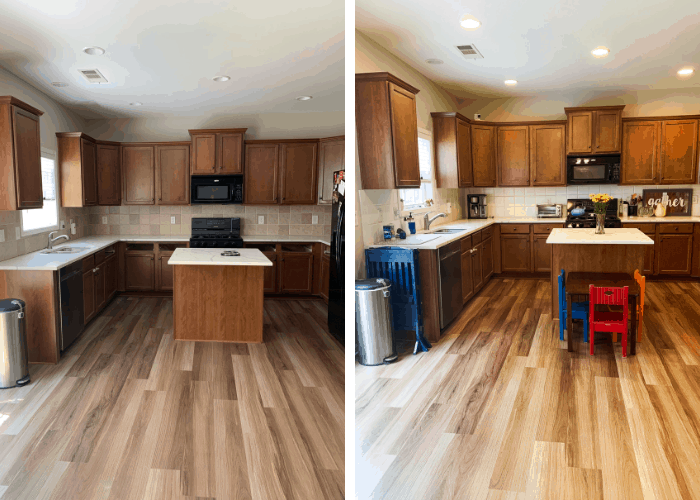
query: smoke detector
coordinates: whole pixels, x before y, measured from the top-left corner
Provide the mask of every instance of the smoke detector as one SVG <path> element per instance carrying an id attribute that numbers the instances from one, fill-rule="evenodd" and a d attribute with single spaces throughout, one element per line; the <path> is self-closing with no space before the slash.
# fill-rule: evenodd
<path id="1" fill-rule="evenodd" d="M 462 54 L 465 58 L 470 59 L 483 59 L 483 56 L 476 47 L 476 46 L 472 44 L 462 45 L 456 47 Z"/>
<path id="2" fill-rule="evenodd" d="M 96 69 L 89 69 L 85 70 L 78 70 L 82 75 L 87 81 L 87 82 L 91 84 L 95 84 L 108 83 L 108 80 Z"/>

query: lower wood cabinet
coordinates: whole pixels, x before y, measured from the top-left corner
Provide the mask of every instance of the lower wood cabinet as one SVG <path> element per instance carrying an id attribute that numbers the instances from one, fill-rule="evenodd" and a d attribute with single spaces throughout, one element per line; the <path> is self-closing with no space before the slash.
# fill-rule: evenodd
<path id="1" fill-rule="evenodd" d="M 277 273 L 278 275 L 277 257 L 276 253 L 273 249 L 273 251 L 263 251 L 262 253 L 274 264 L 270 267 L 264 267 L 263 287 L 264 293 L 275 293 L 278 291 L 277 284 Z"/>
<path id="2" fill-rule="evenodd" d="M 531 272 L 531 255 L 530 234 L 505 234 L 502 228 L 501 241 L 501 266 L 502 272 Z"/>
<path id="3" fill-rule="evenodd" d="M 83 285 L 84 325 L 90 321 L 102 310 L 117 291 L 118 261 L 116 255 L 115 246 L 113 245 L 83 259 Z"/>
<path id="4" fill-rule="evenodd" d="M 325 254 L 321 257 L 320 274 L 320 279 L 319 294 L 325 303 L 328 303 L 329 293 L 330 263 L 330 256 Z"/>
<path id="5" fill-rule="evenodd" d="M 472 266 L 471 249 L 462 252 L 461 257 L 462 292 L 463 300 L 463 304 L 465 304 L 472 298 L 474 294 L 473 277 Z"/>
<path id="6" fill-rule="evenodd" d="M 106 303 L 105 286 L 105 277 L 104 268 L 100 266 L 97 266 L 94 271 L 94 291 L 95 313 L 99 312 L 104 307 Z"/>
<path id="7" fill-rule="evenodd" d="M 476 294 L 483 286 L 485 282 L 483 272 L 482 260 L 483 248 L 483 243 L 477 243 L 472 250 L 471 257 L 472 263 L 471 265 L 472 269 L 473 283 L 474 293 Z"/>
<path id="8" fill-rule="evenodd" d="M 692 248 L 693 238 L 693 234 L 659 234 L 657 238 L 656 259 L 656 274 L 687 275 L 691 275 Z"/>
<path id="9" fill-rule="evenodd" d="M 494 272 L 493 240 L 489 235 L 481 244 L 481 253 L 482 273 L 484 285 L 490 278 Z"/>
<path id="10" fill-rule="evenodd" d="M 533 263 L 532 268 L 533 272 L 550 272 L 552 264 L 552 246 L 546 243 L 549 234 L 534 234 L 532 247 L 533 255 Z"/>
<path id="11" fill-rule="evenodd" d="M 96 316 L 95 293 L 94 295 L 95 288 L 95 281 L 93 267 L 87 271 L 84 271 L 83 278 L 83 290 L 84 324 L 86 324 Z"/>
<path id="12" fill-rule="evenodd" d="M 116 294 L 118 286 L 118 259 L 115 252 L 114 254 L 106 259 L 104 265 L 104 284 L 106 300 L 108 302 Z"/>
<path id="13" fill-rule="evenodd" d="M 171 251 L 160 251 L 156 265 L 156 285 L 155 289 L 159 291 L 173 291 L 174 287 L 174 275 L 172 266 L 167 263 L 173 252 Z"/>
<path id="14" fill-rule="evenodd" d="M 283 250 L 280 255 L 279 270 L 279 290 L 281 293 L 298 294 L 311 294 L 313 289 L 313 253 L 309 252 L 303 252 L 285 251 Z"/>
<path id="15" fill-rule="evenodd" d="M 125 259 L 125 290 L 130 291 L 153 291 L 155 287 L 155 252 L 153 244 L 128 244 L 127 249 L 124 255 Z"/>

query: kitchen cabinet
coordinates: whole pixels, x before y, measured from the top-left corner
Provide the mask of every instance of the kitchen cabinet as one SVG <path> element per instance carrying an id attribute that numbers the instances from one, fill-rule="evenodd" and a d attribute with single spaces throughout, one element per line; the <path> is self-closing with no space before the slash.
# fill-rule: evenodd
<path id="1" fill-rule="evenodd" d="M 94 139 L 82 133 L 57 133 L 58 155 L 58 167 L 60 183 L 61 207 L 84 207 L 97 205 L 98 201 L 97 174 L 96 168 L 97 158 L 97 146 Z"/>
<path id="2" fill-rule="evenodd" d="M 329 294 L 330 262 L 330 258 L 329 254 L 324 253 L 321 258 L 320 273 L 320 277 L 319 294 L 326 304 L 328 303 Z"/>
<path id="3" fill-rule="evenodd" d="M 116 294 L 118 285 L 118 259 L 115 252 L 104 261 L 104 284 L 106 301 L 108 302 Z"/>
<path id="4" fill-rule="evenodd" d="M 313 254 L 310 249 L 300 249 L 286 250 L 284 244 L 280 253 L 279 270 L 279 289 L 280 293 L 296 294 L 302 294 L 307 295 L 312 293 L 313 285 Z"/>
<path id="5" fill-rule="evenodd" d="M 43 193 L 41 167 L 41 147 L 39 117 L 44 113 L 37 109 L 11 96 L 1 96 L 0 101 L 0 210 L 17 210 L 37 208 L 43 208 Z"/>
<path id="6" fill-rule="evenodd" d="M 191 138 L 191 159 L 193 175 L 230 175 L 243 173 L 243 147 L 246 128 L 239 129 L 207 129 L 189 130 Z"/>
<path id="7" fill-rule="evenodd" d="M 123 187 L 122 200 L 124 205 L 151 205 L 155 204 L 155 149 L 154 145 L 144 145 L 130 144 L 128 145 L 122 145 L 122 163 Z"/>
<path id="8" fill-rule="evenodd" d="M 532 249 L 533 255 L 533 264 L 532 266 L 533 272 L 551 272 L 552 254 L 552 246 L 547 244 L 546 241 L 549 235 L 547 234 L 533 234 L 533 241 Z"/>
<path id="9" fill-rule="evenodd" d="M 511 234 L 502 230 L 501 235 L 501 268 L 503 273 L 510 272 L 516 273 L 529 272 L 532 270 L 530 234 Z"/>
<path id="10" fill-rule="evenodd" d="M 102 310 L 106 304 L 105 285 L 105 276 L 104 267 L 101 265 L 97 265 L 93 272 L 94 272 L 94 297 L 95 309 L 96 313 Z"/>
<path id="11" fill-rule="evenodd" d="M 656 236 L 656 224 L 651 223 L 633 224 L 624 223 L 622 227 L 629 228 L 634 228 L 638 229 L 654 241 L 654 245 L 646 245 L 645 248 L 644 264 L 643 265 L 642 274 L 647 275 L 651 275 L 655 274 L 655 248 L 658 243 Z"/>
<path id="12" fill-rule="evenodd" d="M 660 275 L 691 275 L 692 250 L 693 234 L 660 234 L 657 236 L 656 263 L 656 273 Z"/>
<path id="13" fill-rule="evenodd" d="M 90 269 L 83 273 L 83 296 L 84 318 L 84 324 L 86 324 L 94 318 L 96 314 L 95 299 L 95 286 L 94 269 Z"/>
<path id="14" fill-rule="evenodd" d="M 279 143 L 253 143 L 247 142 L 245 146 L 245 162 L 244 193 L 246 204 L 274 204 L 278 203 Z"/>
<path id="15" fill-rule="evenodd" d="M 698 147 L 698 120 L 664 120 L 661 124 L 661 148 L 659 172 L 659 184 L 692 184 L 697 181 L 698 159 L 697 151 Z"/>
<path id="16" fill-rule="evenodd" d="M 485 281 L 483 273 L 482 259 L 483 249 L 483 243 L 474 244 L 471 255 L 472 264 L 471 262 L 474 294 L 478 293 L 484 285 Z"/>
<path id="17" fill-rule="evenodd" d="M 530 186 L 529 126 L 497 126 L 497 162 L 498 182 L 499 186 Z"/>
<path id="18" fill-rule="evenodd" d="M 420 187 L 420 173 L 418 157 L 418 144 L 416 102 L 415 98 L 419 91 L 407 83 L 388 73 L 355 74 L 356 108 L 356 126 L 362 189 L 379 189 L 416 188 Z"/>
<path id="19" fill-rule="evenodd" d="M 473 297 L 474 293 L 472 262 L 472 257 L 471 248 L 462 251 L 461 258 L 462 293 L 463 303 L 464 305 Z"/>
<path id="20" fill-rule="evenodd" d="M 344 136 L 320 139 L 319 144 L 318 190 L 318 205 L 332 204 L 333 180 L 333 173 L 336 171 L 345 171 L 345 143 Z"/>
<path id="21" fill-rule="evenodd" d="M 489 280 L 494 273 L 494 257 L 493 238 L 489 237 L 484 239 L 481 244 L 481 258 L 482 272 L 483 280 L 484 284 Z"/>
<path id="22" fill-rule="evenodd" d="M 532 186 L 566 186 L 566 124 L 539 124 L 529 126 L 530 162 L 530 177 Z"/>
<path id="23" fill-rule="evenodd" d="M 264 268 L 263 287 L 264 293 L 268 293 L 272 294 L 277 293 L 277 273 L 278 275 L 277 257 L 276 253 L 273 249 L 273 251 L 263 251 L 262 253 L 271 261 L 273 265 Z"/>
<path id="24" fill-rule="evenodd" d="M 130 291 L 153 291 L 155 288 L 155 278 L 156 274 L 155 259 L 155 249 L 154 244 L 128 243 L 124 252 L 125 270 L 125 290 Z"/>
<path id="25" fill-rule="evenodd" d="M 155 285 L 154 289 L 157 291 L 173 291 L 174 287 L 174 277 L 173 266 L 167 263 L 177 248 L 187 248 L 188 243 L 158 243 L 156 252 L 155 267 L 156 274 L 155 277 Z"/>
<path id="26" fill-rule="evenodd" d="M 97 195 L 97 204 L 101 206 L 113 206 L 121 204 L 121 180 L 120 157 L 120 147 L 118 143 L 111 144 L 98 142 L 96 148 L 96 173 Z"/>
<path id="27" fill-rule="evenodd" d="M 619 153 L 621 142 L 621 116 L 624 105 L 618 106 L 588 107 L 565 108 L 568 123 L 567 148 L 567 154 L 583 153 L 594 154 L 600 154 Z"/>
<path id="28" fill-rule="evenodd" d="M 433 124 L 433 138 L 435 154 L 435 172 L 436 184 L 438 188 L 458 188 L 471 187 L 473 183 L 471 127 L 468 120 L 458 113 L 431 113 Z"/>
<path id="29" fill-rule="evenodd" d="M 280 144 L 280 182 L 281 204 L 285 205 L 316 204 L 318 160 L 318 141 L 312 139 L 311 141 L 284 143 Z"/>
<path id="30" fill-rule="evenodd" d="M 661 126 L 661 121 L 629 121 L 623 122 L 623 140 L 621 158 L 620 184 L 630 185 L 639 184 L 656 184 L 658 179 Z"/>
<path id="31" fill-rule="evenodd" d="M 496 148 L 496 127 L 491 125 L 483 125 L 471 124 L 470 130 L 471 136 L 473 184 L 476 187 L 492 187 L 497 185 Z"/>
<path id="32" fill-rule="evenodd" d="M 156 145 L 155 180 L 157 205 L 188 205 L 190 197 L 190 174 L 189 170 L 190 158 L 190 146 L 186 144 L 174 144 L 170 145 Z"/>

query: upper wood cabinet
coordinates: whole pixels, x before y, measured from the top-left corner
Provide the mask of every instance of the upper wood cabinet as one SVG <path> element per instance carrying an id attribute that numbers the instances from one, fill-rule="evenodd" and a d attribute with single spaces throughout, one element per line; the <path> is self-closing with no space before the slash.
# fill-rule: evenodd
<path id="1" fill-rule="evenodd" d="M 320 139 L 319 146 L 318 188 L 318 204 L 332 204 L 333 180 L 333 172 L 338 171 L 345 170 L 345 143 L 344 136 Z"/>
<path id="2" fill-rule="evenodd" d="M 628 121 L 623 123 L 623 140 L 621 160 L 620 184 L 656 184 L 658 177 L 659 155 L 660 143 L 661 121 Z"/>
<path id="3" fill-rule="evenodd" d="M 243 149 L 245 128 L 238 129 L 207 129 L 189 130 L 191 138 L 191 153 L 192 175 L 226 175 L 243 173 Z"/>
<path id="4" fill-rule="evenodd" d="M 565 149 L 566 131 L 565 124 L 539 124 L 529 126 L 530 154 L 530 178 L 532 186 L 562 186 L 566 184 L 566 156 Z"/>
<path id="5" fill-rule="evenodd" d="M 497 146 L 498 186 L 530 186 L 530 180 L 529 129 L 527 125 L 522 126 L 498 126 L 497 131 Z"/>
<path id="6" fill-rule="evenodd" d="M 156 157 L 155 180 L 157 205 L 189 205 L 190 193 L 190 144 L 184 144 L 162 145 L 156 145 Z"/>
<path id="7" fill-rule="evenodd" d="M 151 145 L 128 144 L 130 145 L 122 145 L 122 158 L 123 192 L 122 199 L 124 205 L 151 205 L 155 204 L 155 147 Z"/>
<path id="8" fill-rule="evenodd" d="M 694 119 L 685 120 L 679 119 L 677 120 L 664 120 L 661 124 L 661 147 L 659 175 L 659 184 L 691 184 L 697 181 L 698 160 L 697 154 L 698 142 L 698 120 Z"/>
<path id="9" fill-rule="evenodd" d="M 467 119 L 457 113 L 432 113 L 435 160 L 436 187 L 441 188 L 456 188 L 471 187 L 473 183 L 472 162 L 471 128 Z"/>
<path id="10" fill-rule="evenodd" d="M 496 161 L 496 127 L 492 125 L 484 125 L 471 123 L 471 137 L 472 157 L 473 185 L 476 187 L 491 187 L 497 185 Z"/>
<path id="11" fill-rule="evenodd" d="M 41 167 L 41 148 L 39 118 L 43 113 L 37 109 L 11 96 L 1 96 L 0 101 L 0 210 L 17 210 L 43 207 L 43 193 Z"/>
<path id="12" fill-rule="evenodd" d="M 568 122 L 567 154 L 578 153 L 600 154 L 619 153 L 621 145 L 621 116 L 624 105 L 618 106 L 588 107 L 565 108 Z"/>
<path id="13" fill-rule="evenodd" d="M 356 74 L 356 126 L 362 189 L 389 189 L 411 187 L 420 187 L 420 174 L 418 154 L 417 118 L 415 97 L 419 90 L 388 73 Z"/>
<path id="14" fill-rule="evenodd" d="M 279 153 L 280 147 L 278 143 L 255 143 L 247 142 L 245 146 L 244 196 L 246 204 L 278 204 L 279 160 Z"/>
<path id="15" fill-rule="evenodd" d="M 109 144 L 98 142 L 96 148 L 96 169 L 97 191 L 97 203 L 102 206 L 117 205 L 121 205 L 121 179 L 120 156 L 120 148 L 118 143 Z"/>
<path id="16" fill-rule="evenodd" d="M 60 172 L 61 196 L 61 207 L 84 207 L 97 205 L 98 201 L 97 176 L 96 166 L 97 160 L 97 146 L 95 140 L 90 137 L 78 132 L 79 133 L 57 133 L 58 151 L 58 167 Z"/>

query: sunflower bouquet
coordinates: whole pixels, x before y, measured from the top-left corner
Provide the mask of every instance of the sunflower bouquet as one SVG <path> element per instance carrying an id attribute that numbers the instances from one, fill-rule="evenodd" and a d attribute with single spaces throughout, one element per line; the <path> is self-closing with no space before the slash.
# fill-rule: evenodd
<path id="1" fill-rule="evenodd" d="M 606 214 L 606 210 L 608 202 L 609 202 L 613 199 L 609 194 L 604 194 L 598 193 L 600 194 L 592 194 L 589 196 L 594 204 L 594 213 L 603 215 Z"/>

